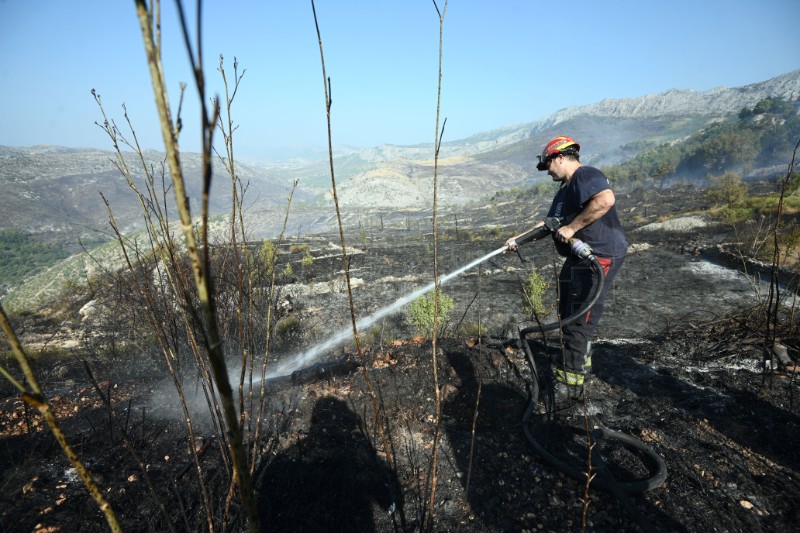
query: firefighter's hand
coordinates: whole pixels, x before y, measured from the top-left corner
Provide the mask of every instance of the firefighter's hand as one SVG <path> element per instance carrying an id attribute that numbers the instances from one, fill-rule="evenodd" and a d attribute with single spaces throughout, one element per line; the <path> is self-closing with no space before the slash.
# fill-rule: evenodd
<path id="1" fill-rule="evenodd" d="M 576 232 L 568 225 L 560 228 L 556 231 L 556 238 L 559 242 L 566 243 L 573 237 Z"/>
<path id="2" fill-rule="evenodd" d="M 513 252 L 517 251 L 517 244 L 514 237 L 508 239 L 505 243 L 505 245 L 507 248 L 503 253 L 509 252 Z"/>

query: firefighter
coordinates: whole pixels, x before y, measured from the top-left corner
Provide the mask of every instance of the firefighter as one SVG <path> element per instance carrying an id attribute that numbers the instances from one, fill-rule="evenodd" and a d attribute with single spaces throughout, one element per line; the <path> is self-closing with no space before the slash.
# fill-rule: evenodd
<path id="1" fill-rule="evenodd" d="M 574 236 L 590 246 L 603 268 L 605 275 L 602 293 L 589 311 L 582 317 L 562 327 L 563 348 L 560 356 L 553 360 L 555 381 L 553 390 L 556 403 L 581 399 L 586 373 L 591 370 L 591 341 L 603 313 L 604 303 L 613 284 L 615 276 L 622 266 L 628 245 L 615 208 L 615 196 L 605 175 L 597 168 L 581 165 L 579 156 L 580 145 L 568 136 L 559 136 L 548 142 L 539 158 L 537 170 L 546 171 L 553 181 L 561 184 L 546 217 L 559 218 L 564 223 L 552 234 L 558 253 L 566 258 L 559 275 L 559 316 L 563 319 L 579 311 L 592 295 L 597 278 L 588 260 L 571 255 L 569 242 Z M 532 228 L 506 241 L 509 250 L 515 251 L 517 238 L 545 224 L 542 220 Z"/>

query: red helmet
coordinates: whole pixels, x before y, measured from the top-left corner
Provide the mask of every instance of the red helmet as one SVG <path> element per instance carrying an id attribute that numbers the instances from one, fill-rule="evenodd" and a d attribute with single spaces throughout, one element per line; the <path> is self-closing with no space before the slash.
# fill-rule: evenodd
<path id="1" fill-rule="evenodd" d="M 566 136 L 558 136 L 548 142 L 539 158 L 539 162 L 537 165 L 537 170 L 542 171 L 547 170 L 547 160 L 555 158 L 559 154 L 578 154 L 580 149 L 580 145 L 570 137 Z"/>

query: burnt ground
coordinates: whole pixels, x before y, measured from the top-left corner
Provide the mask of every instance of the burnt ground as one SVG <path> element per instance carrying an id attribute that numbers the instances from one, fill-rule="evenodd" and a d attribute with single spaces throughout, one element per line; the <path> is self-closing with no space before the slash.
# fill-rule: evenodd
<path id="1" fill-rule="evenodd" d="M 793 366 L 764 367 L 762 304 L 769 288 L 734 269 L 718 245 L 733 239 L 722 226 L 635 231 L 665 212 L 687 210 L 697 193 L 675 190 L 655 202 L 643 192 L 619 198 L 627 221 L 632 250 L 616 283 L 596 343 L 585 403 L 549 414 L 539 405 L 525 416 L 535 387 L 530 365 L 514 332 L 525 320 L 519 283 L 532 265 L 551 273 L 553 260 L 551 246 L 539 242 L 523 250 L 525 265 L 512 255 L 497 256 L 444 286 L 455 302 L 451 323 L 438 343 L 438 372 L 442 409 L 433 531 L 792 531 L 800 522 L 800 466 L 797 385 Z M 307 369 L 267 382 L 267 408 L 258 445 L 262 454 L 254 475 L 264 531 L 420 531 L 426 525 L 435 430 L 434 385 L 431 342 L 414 336 L 398 313 L 375 323 L 365 335 L 365 366 L 348 343 L 323 352 Z M 218 441 L 199 409 L 194 415 L 196 441 L 190 443 L 162 363 L 156 356 L 89 359 L 101 390 L 110 397 L 129 444 L 146 466 L 144 474 L 125 448 L 120 428 L 112 424 L 80 362 L 70 357 L 37 359 L 37 369 L 68 437 L 116 510 L 125 531 L 168 531 L 168 519 L 178 531 L 207 530 L 198 475 L 187 451 L 190 445 L 198 451 L 208 500 L 219 516 L 229 484 Z M 5 387 L 0 402 L 0 531 L 105 531 L 103 518 L 38 416 Z M 364 250 L 351 256 L 351 277 L 365 282 L 354 290 L 357 308 L 366 316 L 430 279 L 429 247 L 399 232 L 384 241 L 372 226 Z M 341 259 L 324 247 L 329 238 L 308 239 L 316 261 L 307 271 L 297 268 L 290 313 L 281 320 L 300 319 L 303 332 L 284 340 L 285 360 L 348 325 L 347 301 L 344 292 L 301 292 L 300 286 L 341 277 Z M 441 242 L 441 273 L 448 272 L 498 247 L 526 218 L 505 220 L 500 235 L 480 240 L 457 234 Z M 668 477 L 643 493 L 639 481 L 653 478 L 658 470 L 645 455 L 608 437 L 595 444 L 594 472 L 607 486 L 586 485 L 587 431 L 603 427 L 636 438 L 663 459 Z M 365 376 L 369 376 L 396 466 L 383 450 Z M 529 437 L 579 476 L 573 479 L 535 449 Z M 460 219 L 461 231 L 479 233 L 480 217 Z M 790 357 L 797 357 L 800 338 L 783 336 Z M 234 531 L 242 526 L 235 498 L 229 510 Z M 481 339 L 465 333 L 479 321 L 487 332 Z M 146 485 L 149 477 L 166 511 L 161 512 Z M 188 403 L 203 396 L 197 387 L 187 386 Z M 632 492 L 619 495 L 607 474 Z M 532 349 L 537 355 L 546 351 L 537 337 Z M 23 333 L 37 328 L 20 318 Z M 559 339 L 550 334 L 546 341 L 551 351 Z M 607 467 L 597 471 L 600 456 Z"/>

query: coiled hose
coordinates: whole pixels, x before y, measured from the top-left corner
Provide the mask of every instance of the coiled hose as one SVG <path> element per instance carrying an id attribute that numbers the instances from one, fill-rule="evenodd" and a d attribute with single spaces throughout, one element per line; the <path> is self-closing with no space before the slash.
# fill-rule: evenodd
<path id="1" fill-rule="evenodd" d="M 627 496 L 629 494 L 644 493 L 661 485 L 667 479 L 667 469 L 664 460 L 642 441 L 632 436 L 606 428 L 597 428 L 590 432 L 591 450 L 591 459 L 598 476 L 591 481 L 591 486 L 612 493 L 620 502 L 643 530 L 648 531 L 652 529 L 645 518 Z M 581 249 L 578 244 L 573 243 L 573 250 L 578 256 L 590 261 L 598 277 L 595 291 L 582 308 L 571 316 L 546 324 L 539 324 L 519 329 L 519 337 L 532 371 L 532 396 L 522 420 L 524 433 L 534 450 L 548 463 L 553 467 L 576 480 L 586 481 L 586 473 L 565 463 L 550 452 L 536 440 L 531 428 L 532 416 L 537 407 L 540 389 L 539 384 L 539 374 L 534 357 L 527 339 L 528 334 L 557 329 L 573 322 L 587 313 L 596 302 L 603 290 L 605 275 L 602 265 L 588 247 Z M 617 482 L 603 460 L 596 445 L 602 439 L 618 441 L 625 446 L 640 451 L 656 467 L 650 471 L 650 477 L 628 482 Z"/>

